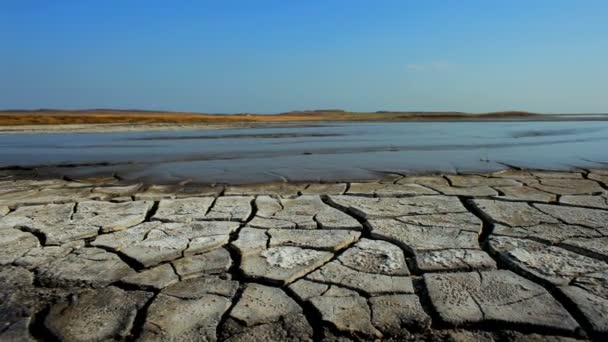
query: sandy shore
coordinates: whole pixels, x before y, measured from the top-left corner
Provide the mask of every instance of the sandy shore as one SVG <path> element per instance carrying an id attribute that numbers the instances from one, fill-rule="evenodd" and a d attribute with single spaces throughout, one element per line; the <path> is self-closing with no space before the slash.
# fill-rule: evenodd
<path id="1" fill-rule="evenodd" d="M 567 338 L 603 340 L 607 337 L 608 293 L 608 171 L 562 172 L 531 170 L 509 170 L 490 174 L 405 176 L 392 174 L 369 182 L 278 183 L 241 186 L 180 184 L 164 185 L 127 184 L 110 176 L 70 180 L 29 178 L 23 173 L 4 171 L 0 176 L 0 306 L 2 321 L 0 340 L 88 340 L 112 338 L 119 340 L 224 340 L 228 341 L 343 340 L 472 340 L 563 341 Z"/>
<path id="2" fill-rule="evenodd" d="M 78 124 L 56 125 L 33 125 L 11 126 L 0 126 L 0 134 L 21 134 L 44 133 L 97 133 L 118 132 L 173 131 L 196 130 L 224 129 L 247 128 L 251 128 L 263 126 L 262 124 L 250 123 L 235 123 L 233 124 Z"/>
<path id="3" fill-rule="evenodd" d="M 517 121 L 535 122 L 592 121 L 608 121 L 608 114 L 576 115 L 549 115 L 511 116 L 507 115 L 501 116 L 466 116 L 448 117 L 418 116 L 414 114 L 406 117 L 389 119 L 388 114 L 378 114 L 369 118 L 358 118 L 350 113 L 348 118 L 332 117 L 312 117 L 308 121 L 305 116 L 291 119 L 290 116 L 283 116 L 283 120 L 272 119 L 255 121 L 238 120 L 238 117 L 227 122 L 218 120 L 207 123 L 198 123 L 194 122 L 186 123 L 175 122 L 157 123 L 87 123 L 65 124 L 32 124 L 0 125 L 0 134 L 63 133 L 95 133 L 118 132 L 174 131 L 222 129 L 255 128 L 292 127 L 306 127 L 318 125 L 335 124 L 374 122 L 494 122 Z M 272 114 L 266 117 L 273 118 Z"/>

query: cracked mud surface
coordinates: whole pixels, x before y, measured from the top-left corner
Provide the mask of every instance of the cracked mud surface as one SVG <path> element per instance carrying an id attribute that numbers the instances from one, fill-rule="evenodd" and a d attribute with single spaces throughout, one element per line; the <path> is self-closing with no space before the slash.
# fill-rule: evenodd
<path id="1" fill-rule="evenodd" d="M 532 341 L 607 340 L 608 327 L 608 171 L 563 172 L 510 170 L 492 174 L 419 176 L 390 175 L 377 181 L 360 183 L 300 184 L 283 183 L 245 186 L 124 184 L 113 177 L 75 180 L 22 178 L 9 174 L 0 175 L 0 341 L 184 341 L 371 341 L 375 340 Z"/>

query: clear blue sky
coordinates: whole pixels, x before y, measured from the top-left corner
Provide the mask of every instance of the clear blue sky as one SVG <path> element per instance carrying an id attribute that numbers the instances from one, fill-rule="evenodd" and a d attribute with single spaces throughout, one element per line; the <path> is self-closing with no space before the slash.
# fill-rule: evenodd
<path id="1" fill-rule="evenodd" d="M 278 112 L 296 109 L 339 108 L 358 111 L 381 110 L 453 110 L 479 112 L 513 109 L 547 112 L 608 112 L 608 0 L 500 0 L 418 1 L 296 0 L 131 1 L 125 0 L 0 0 L 0 108 L 129 108 L 216 112 Z"/>

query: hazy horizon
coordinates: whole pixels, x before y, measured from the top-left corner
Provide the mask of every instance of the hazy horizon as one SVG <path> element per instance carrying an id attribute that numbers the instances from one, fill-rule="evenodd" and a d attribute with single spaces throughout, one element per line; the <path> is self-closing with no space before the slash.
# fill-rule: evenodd
<path id="1" fill-rule="evenodd" d="M 0 112 L 50 112 L 54 111 L 79 112 L 109 111 L 122 112 L 139 112 L 184 113 L 196 114 L 219 115 L 240 115 L 244 114 L 261 115 L 273 115 L 284 114 L 292 112 L 296 113 L 299 112 L 325 112 L 342 111 L 348 113 L 391 113 L 453 113 L 476 114 L 507 113 L 518 113 L 520 112 L 534 114 L 557 115 L 608 115 L 608 111 L 604 112 L 532 112 L 517 110 L 501 110 L 485 112 L 471 112 L 452 110 L 441 111 L 425 110 L 378 110 L 364 111 L 348 110 L 336 108 L 330 109 L 295 109 L 282 112 L 254 112 L 250 111 L 236 112 L 215 112 L 193 111 L 161 110 L 157 109 L 125 108 L 0 108 Z"/>
<path id="2" fill-rule="evenodd" d="M 274 1 L 185 1 L 178 4 L 161 1 L 56 1 L 27 0 L 0 3 L 0 37 L 4 43 L 0 59 L 0 109 L 87 109 L 96 108 L 225 113 L 279 113 L 294 110 L 333 108 L 359 112 L 378 111 L 454 111 L 478 113 L 515 110 L 544 113 L 607 113 L 608 109 L 605 81 L 608 77 L 608 45 L 604 42 L 608 32 L 608 2 L 592 0 L 575 1 L 556 0 L 493 2 L 470 0 L 456 2 L 438 1 L 318 1 L 296 2 Z"/>

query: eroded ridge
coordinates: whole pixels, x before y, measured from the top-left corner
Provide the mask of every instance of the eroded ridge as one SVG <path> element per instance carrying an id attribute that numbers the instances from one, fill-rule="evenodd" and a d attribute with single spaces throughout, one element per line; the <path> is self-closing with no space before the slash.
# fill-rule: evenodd
<path id="1" fill-rule="evenodd" d="M 376 181 L 352 183 L 276 184 L 237 186 L 176 184 L 162 185 L 127 184 L 112 176 L 83 179 L 20 179 L 8 173 L 0 178 L 0 340 L 84 341 L 99 340 L 149 341 L 308 341 L 439 340 L 474 341 L 607 340 L 608 328 L 608 172 L 600 169 L 576 172 L 509 170 L 492 174 L 409 176 L 390 174 Z"/>

